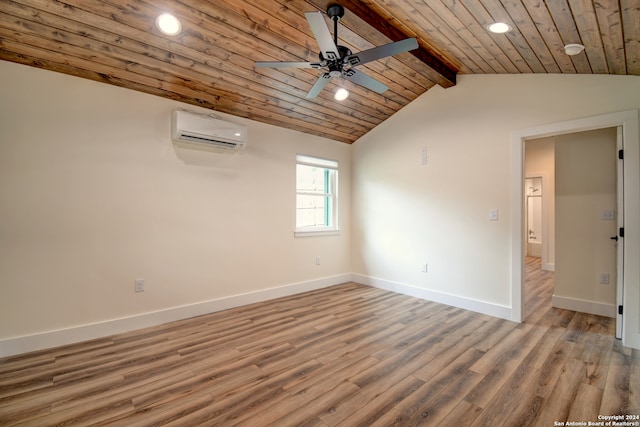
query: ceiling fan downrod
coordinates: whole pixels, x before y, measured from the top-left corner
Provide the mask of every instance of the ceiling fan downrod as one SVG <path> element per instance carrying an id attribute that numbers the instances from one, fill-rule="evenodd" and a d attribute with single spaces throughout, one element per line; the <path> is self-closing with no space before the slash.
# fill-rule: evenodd
<path id="1" fill-rule="evenodd" d="M 327 9 L 327 15 L 330 17 L 334 24 L 334 30 L 333 34 L 334 38 L 334 44 L 338 45 L 338 38 L 337 34 L 338 28 L 338 21 L 343 17 L 345 12 L 344 7 L 338 4 L 330 4 Z"/>

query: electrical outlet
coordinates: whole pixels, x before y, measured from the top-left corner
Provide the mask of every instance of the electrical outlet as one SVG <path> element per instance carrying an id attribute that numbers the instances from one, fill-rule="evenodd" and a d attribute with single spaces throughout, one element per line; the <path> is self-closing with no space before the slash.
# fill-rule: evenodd
<path id="1" fill-rule="evenodd" d="M 604 284 L 606 285 L 610 283 L 610 277 L 609 273 L 600 273 L 600 284 Z"/>
<path id="2" fill-rule="evenodd" d="M 426 263 L 421 265 L 421 272 L 427 273 L 428 271 L 428 264 Z"/>
<path id="3" fill-rule="evenodd" d="M 135 286 L 134 288 L 135 292 L 144 292 L 144 279 L 136 279 L 135 282 Z"/>
<path id="4" fill-rule="evenodd" d="M 316 256 L 316 262 L 315 260 L 316 265 L 320 265 L 320 256 Z"/>

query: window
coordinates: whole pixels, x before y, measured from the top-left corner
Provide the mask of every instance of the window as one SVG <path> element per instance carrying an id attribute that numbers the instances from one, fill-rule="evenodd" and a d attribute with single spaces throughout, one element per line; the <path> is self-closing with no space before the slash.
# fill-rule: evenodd
<path id="1" fill-rule="evenodd" d="M 316 158 L 297 154 L 296 183 L 296 234 L 304 235 L 308 233 L 321 233 L 338 231 L 337 202 L 338 161 Z"/>

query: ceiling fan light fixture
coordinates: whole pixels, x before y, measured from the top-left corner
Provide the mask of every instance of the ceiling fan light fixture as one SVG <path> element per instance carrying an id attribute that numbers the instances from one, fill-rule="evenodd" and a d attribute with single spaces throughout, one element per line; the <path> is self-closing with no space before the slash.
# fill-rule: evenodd
<path id="1" fill-rule="evenodd" d="M 343 88 L 339 88 L 335 93 L 334 95 L 334 99 L 335 99 L 338 101 L 342 101 L 346 99 L 349 95 L 349 91 L 347 89 Z"/>
<path id="2" fill-rule="evenodd" d="M 316 98 L 332 78 L 342 77 L 347 80 L 380 94 L 384 93 L 389 88 L 366 73 L 355 69 L 358 66 L 419 48 L 418 40 L 414 37 L 405 39 L 372 48 L 353 54 L 349 48 L 338 44 L 338 20 L 344 13 L 344 8 L 339 5 L 333 4 L 328 7 L 327 12 L 334 24 L 334 30 L 332 35 L 326 22 L 324 13 L 318 11 L 312 12 L 305 12 L 305 17 L 316 40 L 320 49 L 318 62 L 270 61 L 255 61 L 255 67 L 286 68 L 302 68 L 325 69 L 307 93 L 306 98 L 311 99 Z M 336 100 L 345 100 L 349 92 L 344 89 L 333 95 Z"/>
<path id="3" fill-rule="evenodd" d="M 567 55 L 572 56 L 580 54 L 585 48 L 585 46 L 581 44 L 568 44 L 564 46 L 564 50 Z"/>
<path id="4" fill-rule="evenodd" d="M 487 29 L 491 32 L 493 33 L 500 34 L 506 33 L 512 30 L 512 28 L 509 24 L 502 22 L 495 22 L 488 25 L 487 24 Z"/>
<path id="5" fill-rule="evenodd" d="M 181 24 L 179 20 L 174 16 L 168 13 L 165 13 L 158 16 L 156 20 L 156 26 L 163 34 L 173 36 L 179 34 L 181 31 Z"/>

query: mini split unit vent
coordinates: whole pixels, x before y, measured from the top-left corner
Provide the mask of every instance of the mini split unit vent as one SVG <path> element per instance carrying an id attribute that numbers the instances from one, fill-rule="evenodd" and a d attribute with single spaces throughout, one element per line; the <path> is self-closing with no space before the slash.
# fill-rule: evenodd
<path id="1" fill-rule="evenodd" d="M 246 126 L 220 120 L 208 115 L 182 110 L 175 110 L 172 115 L 172 138 L 175 144 L 182 147 L 196 149 L 214 151 L 235 152 L 243 150 L 246 146 L 247 132 Z"/>

